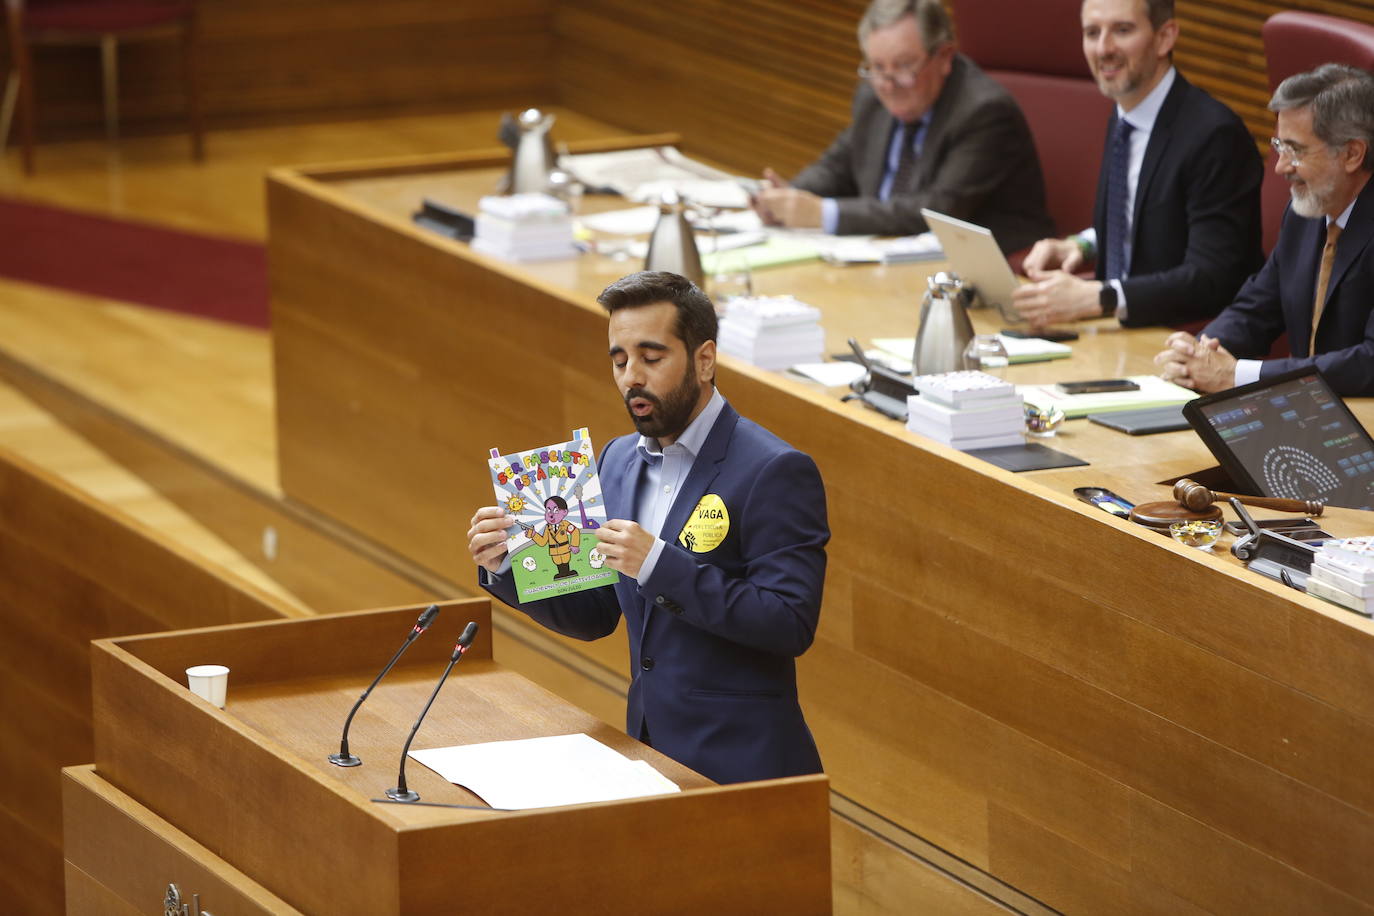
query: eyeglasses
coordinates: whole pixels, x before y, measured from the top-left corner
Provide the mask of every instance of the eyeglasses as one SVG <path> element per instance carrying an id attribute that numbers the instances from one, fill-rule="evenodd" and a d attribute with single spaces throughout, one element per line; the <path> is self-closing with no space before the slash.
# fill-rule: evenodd
<path id="1" fill-rule="evenodd" d="M 1307 148 L 1273 136 L 1268 143 L 1280 159 L 1286 158 L 1293 168 L 1300 168 L 1302 164 L 1302 159 L 1311 151 Z"/>
<path id="2" fill-rule="evenodd" d="M 915 85 L 920 75 L 932 58 L 928 53 L 921 63 L 915 66 L 905 65 L 889 70 L 864 65 L 857 68 L 857 76 L 874 84 L 888 82 L 901 89 L 909 89 Z"/>

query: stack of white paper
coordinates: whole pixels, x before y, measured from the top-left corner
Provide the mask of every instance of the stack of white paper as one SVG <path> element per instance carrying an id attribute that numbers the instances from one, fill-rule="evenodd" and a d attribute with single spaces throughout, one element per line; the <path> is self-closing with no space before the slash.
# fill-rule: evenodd
<path id="1" fill-rule="evenodd" d="M 643 761 L 633 761 L 585 734 L 565 735 L 411 751 L 409 756 L 443 776 L 447 781 L 466 787 L 496 809 L 522 809 L 613 800 L 672 793 L 681 789 Z"/>
<path id="2" fill-rule="evenodd" d="M 908 398 L 908 429 L 958 449 L 972 449 L 1023 444 L 1024 409 L 1022 400 L 1010 383 L 980 371 L 959 371 L 932 375 L 917 376 L 911 381 L 919 393 Z"/>
<path id="3" fill-rule="evenodd" d="M 944 256 L 938 240 L 933 233 L 927 232 L 918 235 L 887 239 L 881 239 L 871 236 L 840 236 L 821 241 L 820 256 L 826 261 L 843 264 L 858 263 L 899 263 L 911 261 L 934 260 Z"/>
<path id="4" fill-rule="evenodd" d="M 814 363 L 820 361 L 824 348 L 824 333 L 819 324 L 820 310 L 790 297 L 742 297 L 731 300 L 728 311 L 720 325 L 718 343 L 719 350 L 766 369 L 782 369 L 800 363 Z"/>
<path id="5" fill-rule="evenodd" d="M 1366 616 L 1374 616 L 1374 537 L 1361 537 L 1327 541 L 1318 547 L 1307 581 L 1307 591 L 1315 597 L 1319 597 Z"/>
<path id="6" fill-rule="evenodd" d="M 573 225 L 568 206 L 565 202 L 544 194 L 531 193 L 506 196 L 490 196 L 481 198 L 472 246 L 474 250 L 509 261 L 533 261 L 572 257 L 578 252 L 573 244 Z"/>

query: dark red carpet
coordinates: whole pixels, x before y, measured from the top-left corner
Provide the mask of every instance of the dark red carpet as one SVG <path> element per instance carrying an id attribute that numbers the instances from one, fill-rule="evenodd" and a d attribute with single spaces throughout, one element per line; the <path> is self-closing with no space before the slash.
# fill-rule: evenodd
<path id="1" fill-rule="evenodd" d="M 263 328 L 268 326 L 269 315 L 266 253 L 263 245 L 174 230 L 0 198 L 0 276 L 115 300 Z"/>

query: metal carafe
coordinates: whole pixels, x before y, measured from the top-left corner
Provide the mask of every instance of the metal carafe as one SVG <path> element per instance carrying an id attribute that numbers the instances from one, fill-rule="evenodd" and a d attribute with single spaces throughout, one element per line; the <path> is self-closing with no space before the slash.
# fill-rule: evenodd
<path id="1" fill-rule="evenodd" d="M 514 151 L 510 177 L 507 189 L 509 193 L 544 193 L 548 187 L 549 175 L 555 164 L 555 159 L 550 132 L 555 119 L 553 115 L 544 113 L 537 109 L 531 108 L 520 113 L 517 120 L 519 135 Z"/>
<path id="2" fill-rule="evenodd" d="M 922 303 L 913 356 L 913 369 L 915 374 L 922 375 L 976 368 L 965 355 L 965 351 L 974 334 L 962 292 L 962 282 L 956 274 L 941 271 L 928 278 L 928 290 Z"/>
<path id="3" fill-rule="evenodd" d="M 685 213 L 685 205 L 673 191 L 666 191 L 659 204 L 660 214 L 650 239 L 645 264 L 645 270 L 672 272 L 685 277 L 700 287 L 704 285 L 704 275 L 694 233 Z"/>

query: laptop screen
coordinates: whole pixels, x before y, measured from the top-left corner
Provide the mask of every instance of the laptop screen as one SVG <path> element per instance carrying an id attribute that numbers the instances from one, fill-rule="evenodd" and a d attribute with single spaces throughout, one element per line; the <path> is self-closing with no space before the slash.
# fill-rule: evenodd
<path id="1" fill-rule="evenodd" d="M 1308 367 L 1195 400 L 1186 406 L 1183 413 L 1238 487 L 1251 494 L 1321 501 L 1332 506 L 1366 509 L 1374 508 L 1374 440 L 1317 371 Z"/>

